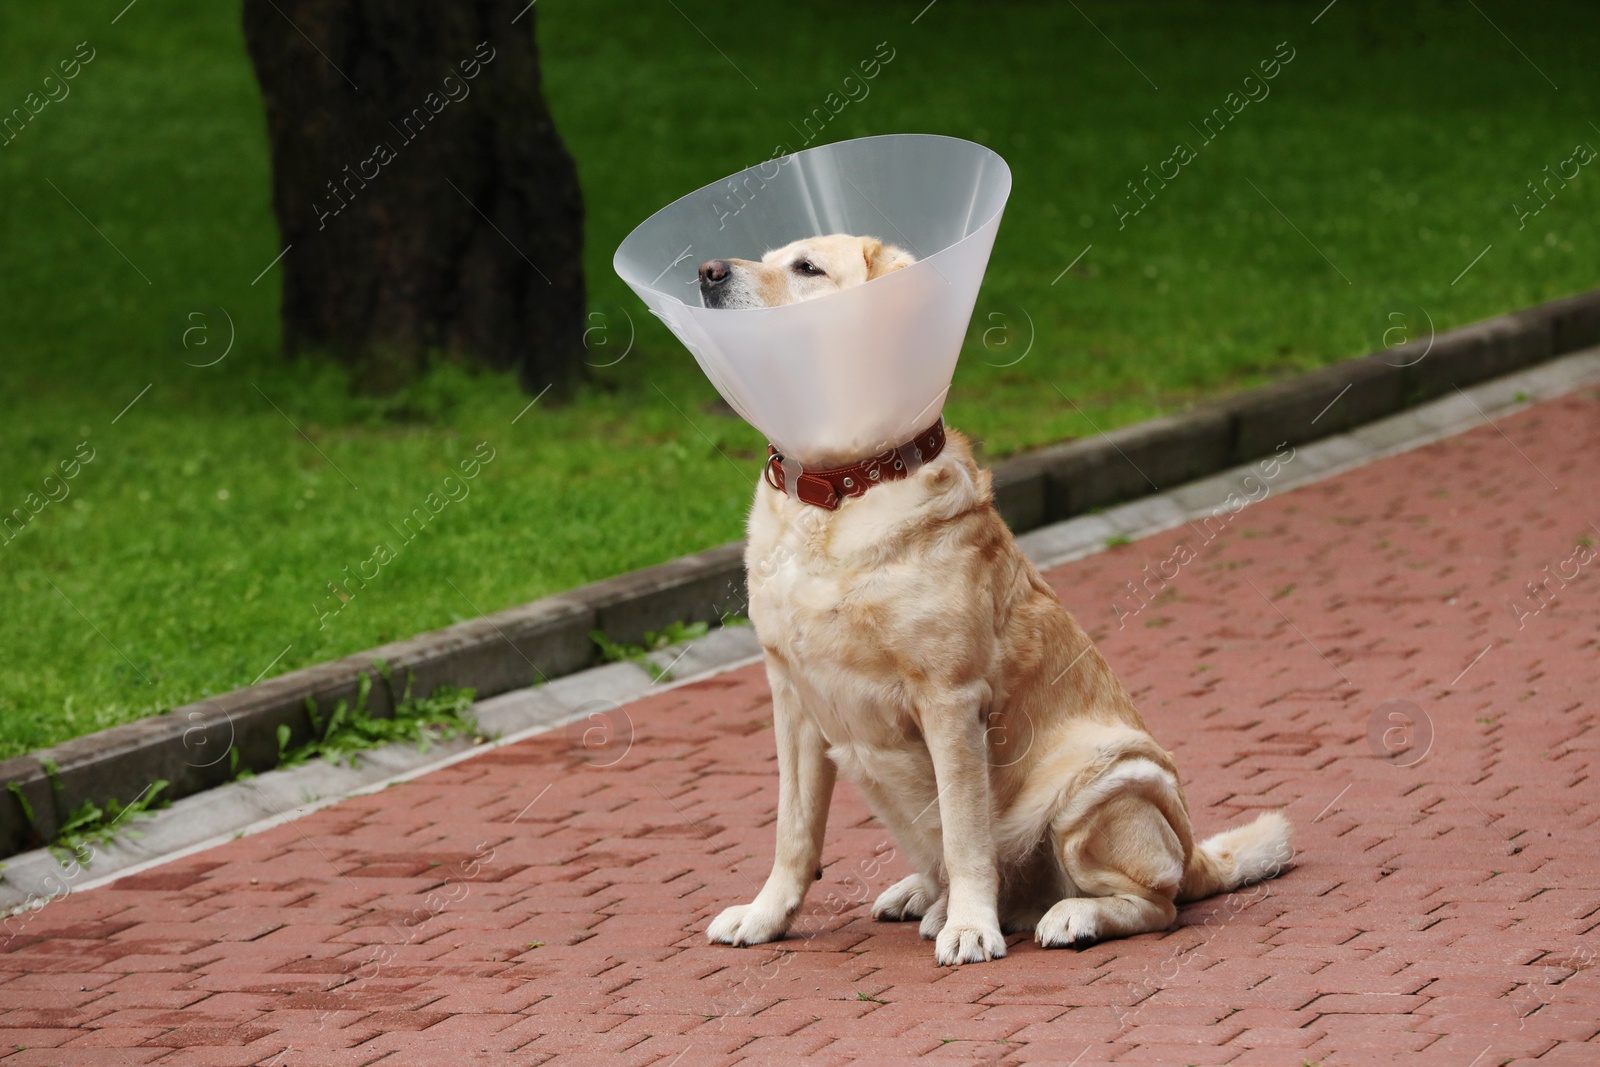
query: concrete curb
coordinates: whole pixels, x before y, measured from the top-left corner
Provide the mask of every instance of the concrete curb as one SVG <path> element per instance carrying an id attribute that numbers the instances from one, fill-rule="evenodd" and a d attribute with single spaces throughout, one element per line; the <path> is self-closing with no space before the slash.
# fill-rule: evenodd
<path id="1" fill-rule="evenodd" d="M 671 670 L 678 680 L 657 679 L 634 663 L 613 663 L 486 699 L 474 707 L 480 729 L 496 738 L 487 746 L 458 739 L 423 752 L 398 743 L 364 752 L 354 768 L 320 761 L 269 772 L 182 799 L 137 824 L 140 836 L 123 835 L 93 851 L 91 872 L 76 864 L 60 865 L 49 851 L 38 849 L 8 859 L 0 889 L 0 916 L 5 917 L 0 949 L 25 928 L 33 913 L 66 893 L 92 888 L 251 833 L 263 831 L 349 797 L 369 793 L 541 733 L 566 727 L 566 750 L 573 764 L 603 769 L 625 758 L 637 733 L 630 702 L 761 660 L 760 646 L 751 627 L 718 628 L 697 639 L 649 655 L 654 667 Z M 1341 434 L 1298 447 L 1270 479 L 1264 479 L 1260 464 L 1242 465 L 1160 493 L 1020 534 L 1019 547 L 1039 568 L 1044 569 L 1187 524 L 1202 543 L 1214 518 L 1226 524 L 1237 511 L 1227 501 L 1252 498 L 1266 484 L 1271 492 L 1283 492 L 1460 432 L 1535 403 L 1600 383 L 1599 346 L 1481 384 Z M 1105 617 L 1075 604 L 1081 622 L 1093 628 Z M 1129 561 L 1129 580 L 1145 580 L 1149 567 L 1136 572 Z"/>
<path id="2" fill-rule="evenodd" d="M 288 726 L 294 745 L 312 737 L 307 698 L 325 708 L 342 699 L 354 702 L 361 672 L 376 676 L 375 662 L 386 661 L 395 679 L 413 678 L 414 691 L 425 694 L 444 684 L 473 687 L 482 699 L 589 668 L 600 661 L 588 632 L 599 628 L 616 641 L 633 642 L 675 620 L 712 622 L 744 610 L 743 544 L 736 542 L 306 669 L 0 763 L 0 857 L 35 847 L 54 836 L 62 821 L 86 801 L 133 800 L 157 778 L 168 781 L 166 797 L 175 801 L 224 784 L 233 776 L 228 751 L 239 752 L 238 768 L 264 773 L 277 763 L 277 727 Z M 1462 387 L 1490 380 L 1600 342 L 1600 290 L 1481 322 L 1379 353 L 1337 364 L 1169 416 L 1015 457 L 994 468 L 996 506 L 1015 532 L 1021 533 L 1224 471 L 1272 453 L 1280 444 L 1299 445 L 1370 423 Z M 368 704 L 378 716 L 391 711 L 398 693 L 376 683 Z M 25 798 L 35 818 L 30 822 L 16 794 Z"/>

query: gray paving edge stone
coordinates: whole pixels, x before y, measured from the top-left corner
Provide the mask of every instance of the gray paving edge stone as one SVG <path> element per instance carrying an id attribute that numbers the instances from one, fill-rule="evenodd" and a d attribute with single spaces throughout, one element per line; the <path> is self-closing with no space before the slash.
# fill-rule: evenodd
<path id="1" fill-rule="evenodd" d="M 299 767 L 273 770 L 187 797 L 137 822 L 138 838 L 125 835 L 95 850 L 90 868 L 62 864 L 40 848 L 7 859 L 0 884 L 1 946 L 24 934 L 34 913 L 66 893 L 103 885 L 247 834 L 260 832 L 352 796 L 366 794 L 538 734 L 566 728 L 566 746 L 578 764 L 601 769 L 626 757 L 638 725 L 627 707 L 631 702 L 761 660 L 760 647 L 752 628 L 741 625 L 722 628 L 647 656 L 654 666 L 671 674 L 658 680 L 634 663 L 612 663 L 480 700 L 472 709 L 489 742 L 451 741 L 422 752 L 400 743 L 362 753 L 354 767 L 315 761 Z M 1106 549 L 1109 543 L 1139 540 L 1191 522 L 1202 537 L 1208 519 L 1240 514 L 1250 503 L 1458 433 L 1520 409 L 1600 382 L 1600 346 L 1465 389 L 1415 408 L 1297 448 L 1268 479 L 1259 461 L 1237 466 L 1147 497 L 1024 533 L 1017 542 L 1041 570 Z M 543 786 L 530 781 L 531 807 Z"/>
<path id="2" fill-rule="evenodd" d="M 261 774 L 276 764 L 278 726 L 287 726 L 296 745 L 313 736 L 305 700 L 327 709 L 340 699 L 354 702 L 361 673 L 374 675 L 377 661 L 387 662 L 397 685 L 375 684 L 368 704 L 376 715 L 388 714 L 407 675 L 419 694 L 445 684 L 472 687 L 484 698 L 592 668 L 601 658 L 587 634 L 598 628 L 617 641 L 631 642 L 676 620 L 713 622 L 744 610 L 743 543 L 732 543 L 315 666 L 0 763 L 0 856 L 12 855 L 52 838 L 65 817 L 88 801 L 131 800 L 160 778 L 171 801 L 214 791 L 232 778 L 231 751 L 238 751 L 238 767 Z M 1298 448 L 1469 386 L 1600 343 L 1599 290 L 1480 322 L 1358 359 L 1349 360 L 1176 414 L 1016 456 L 994 467 L 996 507 L 1018 534 L 1085 515 L 1086 530 L 1104 518 L 1091 513 L 1270 456 L 1281 445 Z"/>

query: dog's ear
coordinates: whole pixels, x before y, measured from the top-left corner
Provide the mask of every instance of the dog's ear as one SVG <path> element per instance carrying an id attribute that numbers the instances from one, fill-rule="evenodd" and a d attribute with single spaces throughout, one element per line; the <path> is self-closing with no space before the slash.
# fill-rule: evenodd
<path id="1" fill-rule="evenodd" d="M 916 261 L 912 255 L 895 246 L 887 244 L 875 238 L 867 238 L 864 243 L 863 251 L 867 272 L 867 281 L 910 265 Z"/>

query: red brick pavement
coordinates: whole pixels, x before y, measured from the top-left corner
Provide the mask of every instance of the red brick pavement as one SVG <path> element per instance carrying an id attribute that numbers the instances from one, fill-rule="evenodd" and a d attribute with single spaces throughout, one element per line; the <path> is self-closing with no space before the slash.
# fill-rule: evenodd
<path id="1" fill-rule="evenodd" d="M 1199 829 L 1209 833 L 1262 808 L 1286 807 L 1297 825 L 1298 865 L 1274 883 L 1185 908 L 1175 930 L 1073 951 L 1041 951 L 1023 936 L 998 963 L 940 970 L 912 925 L 872 923 L 864 902 L 905 871 L 852 789 L 841 787 L 828 837 L 827 868 L 795 936 L 775 947 L 738 950 L 704 944 L 707 918 L 754 893 L 769 863 L 776 777 L 761 668 L 748 667 L 630 705 L 631 735 L 590 762 L 572 730 L 533 739 L 51 905 L 30 920 L 0 958 L 0 1059 L 7 1065 L 343 1065 L 841 1063 L 915 1058 L 1061 1064 L 1434 1064 L 1450 1067 L 1599 1064 L 1600 784 L 1595 772 L 1600 563 L 1575 564 L 1578 538 L 1600 539 L 1600 396 L 1589 390 L 1422 449 L 1250 505 L 1149 605 L 1118 629 L 1111 607 L 1127 581 L 1198 533 L 1189 527 L 1055 569 L 1049 576 L 1069 606 L 1093 629 L 1184 771 Z M 1546 568 L 1572 577 L 1536 615 L 1512 610 Z M 1381 759 L 1367 738 L 1374 714 L 1395 743 L 1402 755 Z M 1393 700 L 1412 702 L 1412 748 L 1391 713 Z"/>

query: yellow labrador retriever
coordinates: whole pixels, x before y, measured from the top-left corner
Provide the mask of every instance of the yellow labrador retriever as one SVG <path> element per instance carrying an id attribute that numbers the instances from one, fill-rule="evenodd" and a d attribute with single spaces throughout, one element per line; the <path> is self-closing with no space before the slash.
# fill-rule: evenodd
<path id="1" fill-rule="evenodd" d="M 725 909 L 708 927 L 710 942 L 750 946 L 783 938 L 816 878 L 836 768 L 856 782 L 916 872 L 880 894 L 871 912 L 879 920 L 917 920 L 943 966 L 996 959 L 1007 951 L 1003 933 L 1030 929 L 1043 947 L 1072 946 L 1166 928 L 1176 919 L 1175 904 L 1229 891 L 1279 873 L 1291 856 L 1288 821 L 1275 811 L 1196 844 L 1174 761 L 1152 737 L 1117 677 L 1012 538 L 992 504 L 991 475 L 975 463 L 965 437 L 952 430 L 930 462 L 819 507 L 777 487 L 771 469 L 758 486 L 748 523 L 749 614 L 762 644 L 772 696 L 780 778 L 775 863 L 755 901 Z M 745 308 L 779 306 L 856 285 L 916 262 L 910 254 L 874 238 L 835 235 L 794 242 L 755 261 L 715 260 L 702 265 L 699 284 L 708 307 Z"/>

